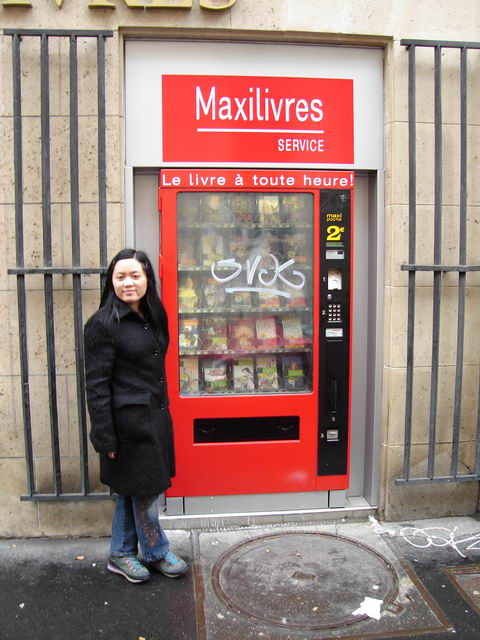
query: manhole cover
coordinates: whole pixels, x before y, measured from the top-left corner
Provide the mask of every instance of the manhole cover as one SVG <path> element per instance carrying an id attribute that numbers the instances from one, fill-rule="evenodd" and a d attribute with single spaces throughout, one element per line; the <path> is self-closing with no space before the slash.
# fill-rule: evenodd
<path id="1" fill-rule="evenodd" d="M 234 547 L 222 555 L 214 565 L 212 573 L 212 585 L 217 597 L 229 607 L 242 615 L 285 628 L 316 630 L 350 625 L 366 619 L 366 616 L 353 616 L 352 612 L 358 608 L 366 596 L 383 600 L 383 609 L 395 600 L 398 593 L 398 577 L 391 564 L 381 555 L 369 547 L 351 539 L 326 533 L 286 533 L 257 538 Z"/>

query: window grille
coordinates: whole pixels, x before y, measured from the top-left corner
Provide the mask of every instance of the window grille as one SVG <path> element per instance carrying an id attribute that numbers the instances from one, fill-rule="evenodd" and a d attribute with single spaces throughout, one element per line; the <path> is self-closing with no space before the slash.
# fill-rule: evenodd
<path id="1" fill-rule="evenodd" d="M 407 357 L 403 475 L 396 484 L 410 483 L 453 482 L 478 480 L 480 476 L 479 413 L 474 416 L 474 433 L 465 444 L 471 450 L 470 455 L 461 455 L 462 437 L 462 406 L 465 402 L 465 360 L 466 310 L 467 278 L 473 278 L 480 265 L 467 260 L 468 249 L 479 243 L 479 236 L 473 234 L 474 225 L 470 225 L 467 234 L 469 198 L 467 186 L 472 184 L 474 175 L 478 170 L 478 159 L 469 154 L 469 145 L 472 141 L 472 128 L 469 124 L 469 88 L 478 86 L 477 72 L 480 43 L 414 40 L 402 40 L 400 44 L 408 49 L 408 127 L 409 197 L 408 262 L 400 268 L 408 273 Z M 426 159 L 433 167 L 434 176 L 433 231 L 433 264 L 422 264 L 417 262 L 419 187 L 417 182 L 418 142 L 418 88 L 417 77 L 421 74 L 422 83 L 433 82 L 433 157 Z M 415 358 L 419 344 L 415 339 L 416 316 L 427 313 L 419 298 L 418 277 L 425 278 L 427 273 L 432 277 L 427 285 L 432 287 L 430 386 L 429 413 L 425 421 L 428 455 L 422 469 L 413 460 L 414 429 L 418 428 L 413 416 L 415 400 L 419 392 L 416 383 Z M 456 324 L 450 330 L 456 333 L 456 354 L 453 408 L 448 436 L 438 434 L 440 388 L 439 375 L 441 368 L 441 328 L 442 298 L 447 293 L 441 281 L 446 278 L 457 278 Z M 459 138 L 458 153 L 451 155 L 445 133 L 446 125 L 451 124 L 444 115 L 444 100 L 448 91 L 451 95 L 453 85 L 458 85 Z M 452 236 L 458 234 L 455 261 L 444 260 L 446 252 L 445 224 L 452 224 L 446 216 L 453 210 L 458 211 L 458 226 Z M 459 177 L 457 202 L 443 201 L 446 183 L 444 173 L 447 162 L 454 165 Z M 443 461 L 438 460 L 442 449 L 448 453 Z M 448 56 L 448 71 L 441 67 L 447 67 L 444 56 Z"/>
<path id="2" fill-rule="evenodd" d="M 4 34 L 12 37 L 12 58 L 15 208 L 16 266 L 7 272 L 16 275 L 19 327 L 20 370 L 28 491 L 23 500 L 64 500 L 110 497 L 101 486 L 92 491 L 90 478 L 84 372 L 82 278 L 96 276 L 102 279 L 107 263 L 106 132 L 105 40 L 113 35 L 112 31 L 6 30 Z M 98 183 L 98 224 L 99 266 L 83 267 L 81 256 L 81 207 L 79 169 L 79 43 L 93 43 L 96 48 L 95 62 L 97 103 L 96 124 L 98 132 L 96 174 L 92 171 L 91 178 Z M 51 152 L 53 116 L 51 106 L 51 68 L 55 63 L 51 51 L 68 62 L 68 70 L 61 82 L 66 82 L 64 94 L 69 93 L 69 184 L 70 192 L 68 205 L 70 210 L 71 266 L 54 266 L 52 236 L 55 226 L 52 210 L 58 204 L 52 201 L 52 163 Z M 68 276 L 72 281 L 71 294 L 74 336 L 73 354 L 76 383 L 76 420 L 78 424 L 79 442 L 78 451 L 73 458 L 80 468 L 72 474 L 76 477 L 74 491 L 66 491 L 62 466 L 61 435 L 62 427 L 59 412 L 58 363 L 59 323 L 55 321 L 55 277 Z M 39 311 L 28 301 L 30 290 L 27 281 L 41 277 L 45 314 L 45 335 L 50 433 L 49 438 L 50 450 L 46 458 L 51 459 L 51 482 L 38 481 L 39 444 L 35 436 L 38 423 L 45 419 L 32 411 L 31 383 L 35 376 L 32 370 L 28 336 L 29 322 Z M 43 245 L 35 247 L 39 266 L 26 266 L 32 256 L 26 255 L 25 242 L 33 232 L 26 220 L 25 188 L 34 177 L 27 166 L 24 131 L 30 110 L 28 91 L 22 96 L 22 85 L 29 75 L 40 84 L 40 113 L 41 221 Z M 22 50 L 24 42 L 33 43 L 28 60 L 28 70 L 22 69 Z M 32 52 L 39 51 L 39 58 L 32 60 Z M 62 56 L 58 39 L 62 39 L 62 51 L 69 50 Z"/>

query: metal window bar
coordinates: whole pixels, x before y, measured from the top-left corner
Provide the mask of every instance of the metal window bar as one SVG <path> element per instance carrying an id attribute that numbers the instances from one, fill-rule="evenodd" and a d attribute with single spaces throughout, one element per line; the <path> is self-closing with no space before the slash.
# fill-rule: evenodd
<path id="1" fill-rule="evenodd" d="M 408 49 L 408 71 L 409 191 L 409 237 L 408 264 L 402 265 L 401 269 L 408 272 L 408 307 L 404 452 L 403 476 L 396 480 L 397 484 L 472 481 L 480 479 L 480 391 L 479 387 L 476 429 L 476 448 L 474 468 L 470 473 L 459 473 L 459 463 L 464 360 L 466 273 L 480 271 L 480 264 L 467 264 L 467 179 L 468 175 L 467 158 L 468 141 L 467 128 L 467 62 L 469 49 L 480 49 L 480 43 L 412 40 L 402 40 L 401 44 Z M 420 46 L 434 49 L 434 93 L 435 105 L 434 128 L 434 265 L 416 264 L 416 216 L 417 212 L 416 191 L 416 50 Z M 442 87 L 441 64 L 443 49 L 458 49 L 460 58 L 460 184 L 458 265 L 442 265 L 442 215 L 443 211 L 442 192 Z M 416 291 L 416 272 L 431 272 L 433 277 L 432 349 L 431 360 L 431 376 L 427 472 L 425 477 L 412 477 L 412 421 L 413 417 Z M 458 307 L 454 401 L 451 437 L 451 455 L 450 474 L 435 475 L 439 369 L 441 292 L 441 277 L 446 272 L 458 272 Z"/>
<path id="2" fill-rule="evenodd" d="M 110 493 L 91 492 L 89 480 L 87 422 L 84 363 L 82 301 L 82 274 L 100 274 L 102 284 L 107 266 L 106 132 L 105 51 L 105 38 L 113 36 L 112 31 L 68 30 L 7 30 L 3 33 L 12 37 L 15 203 L 16 267 L 9 269 L 8 273 L 16 275 L 19 326 L 20 366 L 28 494 L 20 497 L 24 500 L 64 500 L 110 498 Z M 51 190 L 49 69 L 49 41 L 51 37 L 68 38 L 70 43 L 69 63 L 70 85 L 70 170 L 72 266 L 52 267 L 52 213 Z M 80 209 L 79 164 L 77 38 L 95 38 L 97 42 L 98 148 L 98 202 L 100 267 L 82 267 L 80 247 Z M 43 266 L 35 268 L 25 266 L 24 231 L 24 176 L 23 171 L 21 42 L 24 37 L 40 37 L 41 143 Z M 55 340 L 53 276 L 58 274 L 72 274 L 72 280 L 76 370 L 76 385 L 80 451 L 79 493 L 67 493 L 63 492 L 60 448 Z M 27 309 L 26 276 L 42 274 L 44 278 L 48 382 L 49 398 L 53 493 L 37 491 L 34 463 L 35 457 L 32 433 L 33 429 L 30 398 L 30 379 L 27 334 Z"/>

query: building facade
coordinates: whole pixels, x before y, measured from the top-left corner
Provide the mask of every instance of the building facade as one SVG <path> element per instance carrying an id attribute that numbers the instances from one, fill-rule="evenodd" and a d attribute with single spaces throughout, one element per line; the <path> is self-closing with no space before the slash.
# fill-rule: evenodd
<path id="1" fill-rule="evenodd" d="M 373 508 L 385 519 L 471 514 L 478 508 L 480 343 L 479 314 L 480 188 L 476 179 L 480 150 L 480 96 L 479 92 L 480 2 L 345 1 L 332 3 L 305 0 L 0 0 L 1 192 L 1 311 L 4 330 L 0 384 L 0 536 L 105 534 L 110 526 L 112 500 L 98 479 L 97 457 L 87 441 L 81 325 L 98 306 L 101 277 L 111 256 L 125 245 L 145 249 L 158 267 L 161 282 L 170 277 L 171 267 L 159 258 L 173 237 L 159 210 L 159 171 L 175 181 L 174 170 L 189 171 L 190 191 L 206 190 L 206 176 L 255 171 L 269 181 L 315 175 L 323 180 L 352 175 L 353 191 L 351 336 L 348 377 L 349 437 L 345 443 L 347 480 L 289 485 L 240 485 L 235 490 L 174 491 L 167 496 L 167 514 L 181 516 L 217 513 L 316 512 Z M 193 88 L 198 113 L 229 127 L 228 136 L 244 136 L 237 124 L 252 128 L 272 116 L 275 153 L 263 144 L 272 130 L 228 148 L 232 138 L 199 138 L 187 133 L 187 83 L 209 78 L 214 84 Z M 294 116 L 305 128 L 279 133 L 277 122 Z M 327 391 L 309 389 L 328 405 Z M 339 432 L 331 426 L 325 433 L 336 443 Z M 227 473 L 212 453 L 211 466 Z M 274 460 L 273 448 L 262 453 Z"/>

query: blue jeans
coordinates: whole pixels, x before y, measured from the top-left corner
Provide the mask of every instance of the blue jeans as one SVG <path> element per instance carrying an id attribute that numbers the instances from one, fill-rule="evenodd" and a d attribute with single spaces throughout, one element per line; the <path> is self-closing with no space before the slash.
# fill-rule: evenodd
<path id="1" fill-rule="evenodd" d="M 154 562 L 164 557 L 169 549 L 169 542 L 160 524 L 159 517 L 159 505 L 161 496 L 139 497 L 118 495 L 112 522 L 112 534 L 110 546 L 110 555 L 114 557 L 137 556 L 139 546 L 145 562 Z"/>

